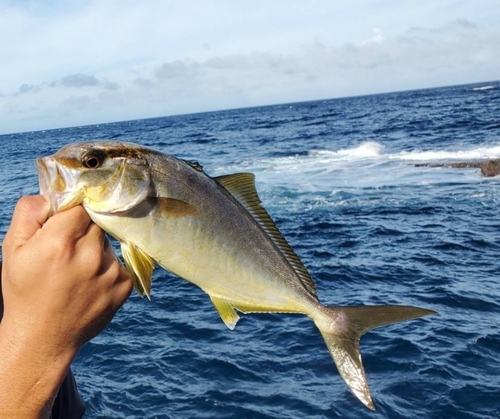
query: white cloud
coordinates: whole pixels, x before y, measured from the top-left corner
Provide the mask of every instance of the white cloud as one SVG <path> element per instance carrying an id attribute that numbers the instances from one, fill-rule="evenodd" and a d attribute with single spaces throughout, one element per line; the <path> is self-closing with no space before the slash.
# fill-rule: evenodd
<path id="1" fill-rule="evenodd" d="M 500 28 L 491 22 L 500 21 L 500 6 L 493 0 L 481 0 L 484 4 L 439 0 L 424 2 L 381 0 L 353 0 L 348 7 L 326 0 L 305 2 L 278 0 L 271 2 L 260 0 L 233 2 L 215 0 L 210 2 L 150 0 L 135 2 L 129 0 L 71 1 L 53 0 L 43 3 L 8 2 L 0 0 L 0 93 L 0 131 L 4 132 L 84 124 L 207 110 L 305 100 L 497 79 L 500 66 Z"/>
<path id="2" fill-rule="evenodd" d="M 371 43 L 378 43 L 382 42 L 385 38 L 381 29 L 375 28 L 373 30 L 373 35 L 369 38 L 361 43 L 364 45 Z"/>

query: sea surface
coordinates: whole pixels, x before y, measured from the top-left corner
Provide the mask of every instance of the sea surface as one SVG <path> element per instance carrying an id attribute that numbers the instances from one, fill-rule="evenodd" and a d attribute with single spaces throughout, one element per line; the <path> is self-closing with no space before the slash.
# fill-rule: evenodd
<path id="1" fill-rule="evenodd" d="M 483 178 L 479 170 L 416 166 L 425 163 L 442 163 L 500 158 L 500 81 L 480 84 L 142 120 L 0 136 L 0 240 L 6 232 L 16 200 L 22 195 L 38 193 L 35 157 L 54 153 L 66 143 L 98 139 L 110 139 L 140 143 L 182 158 L 200 162 L 210 176 L 246 171 L 255 172 L 257 189 L 265 207 L 315 279 L 321 301 L 328 305 L 406 304 L 434 309 L 438 315 L 375 329 L 360 339 L 364 363 L 377 411 L 371 412 L 358 402 L 341 379 L 313 322 L 304 316 L 277 314 L 244 315 L 234 331 L 227 329 L 202 290 L 158 268 L 154 274 L 151 302 L 133 293 L 107 330 L 83 348 L 72 366 L 87 407 L 86 418 L 254 418 L 500 418 L 500 178 Z"/>

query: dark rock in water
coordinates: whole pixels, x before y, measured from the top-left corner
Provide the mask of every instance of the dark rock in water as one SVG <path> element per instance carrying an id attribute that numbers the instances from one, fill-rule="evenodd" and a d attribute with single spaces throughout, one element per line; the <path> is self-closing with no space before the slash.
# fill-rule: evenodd
<path id="1" fill-rule="evenodd" d="M 481 163 L 480 167 L 481 169 L 481 173 L 486 177 L 491 177 L 496 176 L 500 174 L 500 159 L 495 159 L 497 160 L 489 160 Z"/>
<path id="2" fill-rule="evenodd" d="M 435 167 L 454 168 L 480 168 L 482 163 L 478 162 L 460 162 L 458 163 L 427 163 L 417 164 L 414 166 L 419 167 Z"/>
<path id="3" fill-rule="evenodd" d="M 416 164 L 415 167 L 433 167 L 456 168 L 462 169 L 465 168 L 480 168 L 483 176 L 488 177 L 492 177 L 496 176 L 500 174 L 500 159 L 494 159 L 481 162 L 477 161 L 468 162 L 448 163 L 442 163 L 438 164 L 430 163 Z"/>

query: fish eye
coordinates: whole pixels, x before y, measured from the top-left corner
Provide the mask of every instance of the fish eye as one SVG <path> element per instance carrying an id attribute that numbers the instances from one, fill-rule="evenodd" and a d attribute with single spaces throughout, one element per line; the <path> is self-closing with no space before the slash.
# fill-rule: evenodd
<path id="1" fill-rule="evenodd" d="M 93 153 L 84 157 L 82 161 L 83 161 L 84 166 L 90 169 L 94 169 L 99 168 L 102 164 L 104 160 L 104 156 L 100 153 Z"/>

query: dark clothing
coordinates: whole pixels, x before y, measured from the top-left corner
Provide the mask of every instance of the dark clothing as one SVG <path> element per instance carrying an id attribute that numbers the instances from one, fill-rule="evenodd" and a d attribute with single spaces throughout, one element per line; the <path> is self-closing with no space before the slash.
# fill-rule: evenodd
<path id="1" fill-rule="evenodd" d="M 74 377 L 70 369 L 69 369 L 67 374 L 59 389 L 57 396 L 54 403 L 51 415 L 51 419 L 81 419 L 85 411 L 85 406 L 78 393 Z M 1 272 L 0 274 L 0 323 L 3 316 L 3 301 L 1 285 Z M 1 271 L 2 263 L 0 260 L 0 273 Z"/>
<path id="2" fill-rule="evenodd" d="M 73 375 L 70 369 L 69 369 L 66 377 L 60 387 L 52 409 L 51 419 L 79 419 L 83 417 L 85 410 L 85 406 L 78 393 L 76 383 Z"/>

